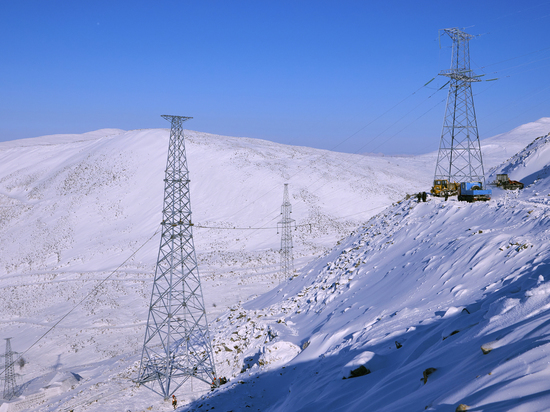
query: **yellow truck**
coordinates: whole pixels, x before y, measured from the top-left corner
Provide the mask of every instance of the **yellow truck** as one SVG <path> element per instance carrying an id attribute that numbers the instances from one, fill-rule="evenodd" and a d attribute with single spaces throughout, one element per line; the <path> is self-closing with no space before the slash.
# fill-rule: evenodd
<path id="1" fill-rule="evenodd" d="M 444 179 L 440 179 L 438 180 L 434 180 L 433 186 L 431 190 L 432 195 L 440 197 L 446 197 L 458 194 L 458 184 L 455 182 L 450 182 Z"/>

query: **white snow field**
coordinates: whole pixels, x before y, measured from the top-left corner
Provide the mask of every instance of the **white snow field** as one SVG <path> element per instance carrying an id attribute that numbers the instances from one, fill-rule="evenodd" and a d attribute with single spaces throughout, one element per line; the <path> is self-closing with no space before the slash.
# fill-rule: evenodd
<path id="1" fill-rule="evenodd" d="M 495 188 L 492 201 L 472 204 L 431 198 L 424 204 L 404 195 L 430 189 L 437 153 L 411 157 L 368 157 L 277 144 L 265 141 L 186 132 L 195 240 L 219 376 L 226 376 L 231 382 L 212 392 L 199 383 L 180 389 L 180 411 L 415 411 L 426 410 L 453 411 L 462 403 L 474 411 L 550 411 L 550 311 L 549 261 L 550 183 L 550 118 L 545 118 L 481 142 L 489 181 L 501 171 L 529 185 L 523 191 L 505 192 Z M 130 379 L 136 378 L 159 239 L 154 234 L 160 224 L 168 129 L 126 131 L 107 129 L 80 135 L 60 135 L 0 143 L 0 338 L 12 337 L 12 349 L 23 353 L 27 364 L 16 368 L 22 397 L 0 405 L 0 411 L 171 411 L 171 405 L 148 389 L 136 387 Z M 285 182 L 289 183 L 294 218 L 299 226 L 294 238 L 297 275 L 291 279 L 277 279 L 279 239 L 276 229 Z M 344 380 L 362 365 L 371 373 Z M 95 287 L 122 264 L 114 275 L 94 291 Z"/>

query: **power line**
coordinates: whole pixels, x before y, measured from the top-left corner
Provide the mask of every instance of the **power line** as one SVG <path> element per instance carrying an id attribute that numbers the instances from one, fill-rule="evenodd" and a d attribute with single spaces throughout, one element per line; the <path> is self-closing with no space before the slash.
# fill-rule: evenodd
<path id="1" fill-rule="evenodd" d="M 528 108 L 520 113 L 513 117 L 508 119 L 494 127 L 488 130 L 486 133 L 489 133 L 494 130 L 501 126 L 509 123 L 524 114 L 528 112 L 533 110 L 532 108 Z M 519 100 L 524 100 L 532 97 L 542 93 L 549 89 L 550 85 L 541 89 L 537 89 L 526 94 Z M 490 116 L 496 112 L 500 112 L 504 107 L 514 106 L 518 104 L 518 100 L 515 101 L 497 109 L 487 115 Z M 543 100 L 544 103 L 549 100 L 548 98 Z M 540 102 L 534 104 L 540 104 Z"/>
<path id="2" fill-rule="evenodd" d="M 533 9 L 550 4 L 550 1 L 545 1 L 545 2 L 518 10 L 510 13 L 495 17 L 493 19 L 485 20 L 484 22 L 485 24 L 493 22 L 501 19 L 519 14 L 529 10 Z M 535 18 L 530 19 L 524 22 L 520 22 L 513 25 L 507 25 L 506 28 L 509 29 L 518 25 L 519 25 L 550 16 L 548 14 L 543 16 L 539 16 Z M 473 25 L 469 27 L 474 27 Z M 490 32 L 486 34 L 491 34 Z"/>
<path id="3" fill-rule="evenodd" d="M 348 136 L 335 145 L 325 153 L 319 156 L 318 161 L 322 160 L 338 147 L 382 117 L 391 111 L 414 95 L 424 88 L 425 88 L 436 78 L 434 77 L 428 81 L 423 85 L 411 93 L 406 97 L 385 111 L 377 117 Z M 229 219 L 239 214 L 244 210 L 269 194 L 278 187 L 274 186 L 272 188 L 231 215 L 226 218 Z M 290 180 L 303 172 L 300 166 L 297 171 L 286 180 Z M 364 147 L 372 142 L 372 140 L 353 153 L 356 154 Z M 432 97 L 434 93 L 422 102 L 422 103 Z M 275 210 L 269 214 L 277 212 Z M 406 115 L 399 119 L 398 121 L 402 119 Z M 436 93 L 440 90 L 439 88 Z M 411 112 L 410 110 L 407 115 Z"/>
<path id="4" fill-rule="evenodd" d="M 400 118 L 378 134 L 369 141 L 359 148 L 354 154 L 357 154 L 364 148 L 374 141 L 384 133 L 390 129 L 422 105 L 432 97 L 444 88 L 448 83 L 447 82 L 433 93 L 408 112 L 402 116 Z M 432 108 L 414 120 L 410 123 L 404 128 L 400 130 L 397 134 L 404 130 L 426 114 L 434 108 Z M 387 142 L 390 139 L 386 139 L 386 140 L 373 149 L 371 150 L 375 150 L 383 144 Z"/>
<path id="5" fill-rule="evenodd" d="M 419 107 L 444 88 L 448 83 L 448 82 L 439 88 L 411 110 L 404 115 L 395 122 L 364 145 L 359 148 L 354 154 L 358 154 L 362 149 L 371 143 L 377 138 L 411 113 Z M 383 141 L 372 150 L 375 150 L 403 131 L 445 101 L 445 99 L 443 99 L 430 108 L 404 127 Z M 240 212 L 252 204 L 271 193 L 271 192 L 277 188 L 274 186 L 273 188 L 266 192 L 261 196 L 238 211 Z M 295 177 L 303 171 L 299 167 L 298 169 L 289 179 L 289 180 Z M 308 185 L 311 187 L 320 181 L 323 178 L 321 177 Z M 349 166 L 354 166 L 363 158 L 358 158 L 357 160 L 349 164 Z M 263 227 L 252 228 L 255 230 L 272 229 L 268 227 L 262 226 Z M 413 93 L 413 94 L 426 86 L 434 80 L 432 79 L 426 83 L 419 89 Z M 327 153 L 321 156 L 320 155 L 318 161 L 329 155 Z M 211 228 L 228 229 L 221 227 L 208 227 L 204 226 L 203 228 Z M 304 225 L 297 225 L 297 227 L 310 225 L 309 223 Z M 241 230 L 246 230 L 249 228 L 237 228 Z M 235 213 L 228 218 L 230 218 L 238 213 Z M 276 209 L 270 213 L 276 213 Z M 269 221 L 275 220 L 277 218 L 275 217 Z M 404 102 L 409 96 L 401 101 Z M 250 237 L 253 234 L 249 234 Z M 397 105 L 392 106 L 396 107 Z"/>
<path id="6" fill-rule="evenodd" d="M 333 147 L 328 150 L 333 151 L 338 147 L 347 141 L 352 137 L 356 135 L 389 112 L 414 95 L 433 81 L 437 78 L 434 77 L 412 93 L 403 99 L 393 106 L 388 109 L 377 117 L 353 133 Z"/>
<path id="7" fill-rule="evenodd" d="M 525 63 L 520 64 L 515 66 L 509 67 L 488 73 L 494 75 L 495 75 L 503 71 L 510 70 L 520 67 L 523 67 L 531 64 L 550 59 L 550 56 L 549 56 L 537 60 Z M 488 79 L 484 81 L 488 81 L 497 80 L 503 78 L 507 78 L 519 75 L 530 71 L 544 69 L 542 68 L 548 67 L 548 65 L 544 65 L 546 66 L 532 68 L 513 73 L 503 76 L 501 76 L 497 78 L 489 79 Z"/>
<path id="8" fill-rule="evenodd" d="M 195 228 L 211 229 L 228 230 L 269 230 L 278 229 L 278 227 L 277 226 L 267 227 L 230 227 L 214 226 L 210 226 L 194 225 Z M 307 223 L 306 224 L 294 225 L 297 227 L 311 226 L 315 226 L 317 224 Z"/>
<path id="9" fill-rule="evenodd" d="M 97 285 L 83 298 L 76 304 L 75 304 L 71 310 L 64 315 L 42 335 L 28 348 L 23 352 L 21 353 L 16 362 L 21 358 L 53 330 L 78 307 L 91 296 L 96 293 L 99 288 L 107 281 L 124 265 L 131 259 L 151 240 L 160 232 L 160 228 L 155 231 L 155 233 L 149 238 L 137 249 L 122 263 Z M 4 368 L 0 373 L 0 375 L 4 373 L 7 370 Z"/>
<path id="10" fill-rule="evenodd" d="M 427 101 L 445 87 L 447 83 L 439 88 L 411 110 L 401 117 L 395 122 L 372 139 L 362 146 L 352 154 L 358 154 L 364 148 L 370 144 L 381 135 L 407 116 Z M 343 141 L 347 140 L 354 135 L 358 133 L 376 120 L 377 120 L 419 91 L 429 85 L 435 78 L 432 78 L 422 86 L 393 106 L 368 124 L 357 131 Z M 441 103 L 437 103 L 436 105 L 421 115 L 395 134 L 378 145 L 375 149 L 379 147 L 411 125 Z M 259 197 L 239 210 L 228 218 L 232 217 L 239 213 L 243 210 L 269 194 L 276 189 L 276 185 Z M 288 180 L 290 180 L 298 175 L 303 171 L 301 167 L 298 167 L 298 170 L 293 174 L 292 174 Z M 318 161 L 329 155 L 330 151 L 328 152 L 318 157 Z M 318 182 L 323 178 L 320 178 L 310 184 L 310 187 Z M 350 165 L 356 164 L 362 159 L 358 159 Z M 276 213 L 276 209 L 272 213 Z M 335 146 L 335 147 L 342 143 L 342 142 Z"/>
<path id="11" fill-rule="evenodd" d="M 394 137 L 406 129 L 410 126 L 435 108 L 439 106 L 441 103 L 445 102 L 446 98 L 444 98 L 444 99 L 438 102 L 433 106 L 404 127 L 394 134 L 386 139 L 373 149 L 374 150 L 378 149 L 378 148 L 384 144 L 385 144 Z"/>
<path id="12" fill-rule="evenodd" d="M 518 56 L 510 58 L 497 62 L 493 63 L 483 66 L 480 67 L 481 70 L 485 69 L 485 68 L 500 64 L 506 62 L 510 61 L 527 56 L 543 51 L 548 50 L 550 49 L 550 47 L 546 47 L 541 49 L 534 51 Z"/>

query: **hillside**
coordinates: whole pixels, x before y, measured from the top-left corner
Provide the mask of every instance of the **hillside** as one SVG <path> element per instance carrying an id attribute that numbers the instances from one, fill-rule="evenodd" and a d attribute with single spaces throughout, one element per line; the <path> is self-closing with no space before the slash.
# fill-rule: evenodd
<path id="1" fill-rule="evenodd" d="M 537 137 L 547 135 L 550 130 L 550 117 L 545 117 L 533 122 L 522 125 L 506 133 L 501 134 L 485 139 L 481 140 L 483 157 L 485 164 L 486 173 L 489 169 L 499 165 L 506 160 L 520 152 Z"/>
<path id="2" fill-rule="evenodd" d="M 0 287 L 6 299 L 0 300 L 0 336 L 12 336 L 13 350 L 24 351 L 121 264 L 115 275 L 24 356 L 29 363 L 21 370 L 23 382 L 35 382 L 24 391 L 27 395 L 60 379 L 53 371 L 75 372 L 84 377 L 88 386 L 103 381 L 119 357 L 136 356 L 141 347 L 159 240 L 154 234 L 161 220 L 164 170 L 169 133 L 167 129 L 127 131 L 109 129 L 78 135 L 55 135 L 0 144 Z M 194 235 L 209 318 L 213 319 L 234 303 L 277 286 L 279 236 L 277 230 L 284 183 L 289 182 L 295 220 L 300 226 L 294 235 L 297 268 L 330 249 L 332 245 L 363 221 L 411 189 L 418 191 L 429 181 L 429 172 L 418 167 L 416 159 L 373 158 L 283 145 L 252 139 L 217 136 L 187 131 L 186 142 L 191 178 L 191 197 L 195 227 Z M 403 171 L 409 165 L 417 171 L 416 177 L 409 176 Z M 95 368 L 102 361 L 107 369 Z M 127 363 L 121 363 L 122 371 L 129 367 Z M 384 180 L 385 186 L 371 184 Z M 151 394 L 145 394 L 145 398 L 157 399 Z M 137 250 L 137 255 L 125 262 Z"/>
<path id="3" fill-rule="evenodd" d="M 225 373 L 235 378 L 229 384 L 183 410 L 196 411 L 201 403 L 206 409 L 279 411 L 358 410 L 385 411 L 453 411 L 462 403 L 477 411 L 544 411 L 550 404 L 550 311 L 550 273 L 547 266 L 550 261 L 550 186 L 543 154 L 550 150 L 550 138 L 546 136 L 539 139 L 497 169 L 514 171 L 516 179 L 537 177 L 522 193 L 497 190 L 491 202 L 470 204 L 453 200 L 430 199 L 426 204 L 412 199 L 395 204 L 360 227 L 325 256 L 308 265 L 299 276 L 277 289 L 241 306 L 236 306 L 217 323 L 216 347 Z M 353 379 L 344 379 L 362 365 L 371 372 Z"/>
<path id="4" fill-rule="evenodd" d="M 296 267 L 300 267 L 313 257 L 322 253 L 359 224 L 408 191 L 420 191 L 431 178 L 428 168 L 419 167 L 417 159 L 375 158 L 282 145 L 253 139 L 227 137 L 188 132 L 186 140 L 191 178 L 191 200 L 194 213 L 195 241 L 202 273 L 211 291 L 206 292 L 209 306 L 220 313 L 235 302 L 274 287 L 273 273 L 277 271 L 280 240 L 277 230 L 284 183 L 289 182 L 294 217 L 299 227 L 295 235 Z M 68 271 L 73 295 L 82 285 L 75 281 L 74 276 L 91 281 L 114 269 L 155 232 L 161 219 L 163 180 L 169 132 L 165 130 L 124 131 L 110 129 L 75 136 L 57 135 L 0 144 L 0 276 L 21 281 L 24 275 L 41 282 Z M 125 268 L 137 283 L 149 279 L 156 261 L 158 242 L 157 238 L 147 244 Z M 240 287 L 217 298 L 215 289 L 224 280 L 239 276 Z M 407 168 L 417 170 L 415 177 L 406 173 Z M 10 316 L 27 316 L 16 311 Z M 248 230 L 248 226 L 267 229 Z M 371 183 L 384 181 L 384 185 Z"/>
<path id="5" fill-rule="evenodd" d="M 196 244 L 209 319 L 212 324 L 219 374 L 246 382 L 247 374 L 237 376 L 246 364 L 263 374 L 256 380 L 274 402 L 252 403 L 259 408 L 304 408 L 319 392 L 319 381 L 298 398 L 268 390 L 272 377 L 284 363 L 312 365 L 326 384 L 327 395 L 331 393 L 333 367 L 341 370 L 354 352 L 364 360 L 371 355 L 364 353 L 371 339 L 385 346 L 386 318 L 393 320 L 391 332 L 401 338 L 404 328 L 446 324 L 445 307 L 467 306 L 484 297 L 476 284 L 462 286 L 469 293 L 443 292 L 435 298 L 431 293 L 439 262 L 449 259 L 449 271 L 459 272 L 463 262 L 456 251 L 470 245 L 465 239 L 485 239 L 502 229 L 498 219 L 489 219 L 508 208 L 507 218 L 514 225 L 524 217 L 508 204 L 527 205 L 526 220 L 543 216 L 545 196 L 524 197 L 543 186 L 544 178 L 516 198 L 515 194 L 496 196 L 495 200 L 481 206 L 433 201 L 418 205 L 411 200 L 402 201 L 406 194 L 429 189 L 436 154 L 413 157 L 384 157 L 353 155 L 282 145 L 253 139 L 216 136 L 190 131 L 186 132 Z M 120 268 L 113 277 L 24 355 L 28 363 L 20 371 L 28 410 L 144 410 L 149 406 L 165 408 L 155 394 L 133 386 L 159 242 L 153 235 L 159 224 L 168 133 L 166 129 L 126 131 L 110 129 L 79 135 L 50 136 L 0 144 L 0 288 L 5 299 L 0 302 L 0 337 L 12 336 L 13 350 L 24 351 L 139 248 L 137 254 Z M 277 286 L 279 236 L 274 227 L 278 222 L 283 186 L 289 182 L 294 217 L 300 226 L 295 235 L 295 255 L 299 276 L 251 302 L 239 304 Z M 257 399 L 260 394 L 244 385 L 216 391 L 212 402 L 230 402 L 239 411 L 239 400 L 247 390 Z M 487 152 L 488 167 L 496 165 L 510 156 L 494 138 Z M 443 217 L 483 232 L 475 238 L 441 224 Z M 536 137 L 531 132 L 513 138 L 525 146 Z M 192 401 L 199 392 L 188 387 L 179 400 Z M 381 353 L 374 358 L 390 366 L 396 363 Z M 434 307 L 421 299 L 439 302 L 438 314 L 430 314 Z M 532 256 L 533 248 L 521 248 L 519 256 Z M 292 375 L 281 387 L 291 389 Z M 499 265 L 493 255 L 485 264 Z M 484 215 L 493 231 L 483 228 Z M 435 267 L 429 277 L 422 267 Z M 399 353 L 407 353 L 411 346 L 404 344 Z M 469 210 L 477 211 L 471 223 Z M 352 351 L 348 341 L 359 344 Z M 274 399 L 291 403 L 275 405 Z M 266 334 L 274 341 L 264 344 Z M 411 285 L 420 292 L 411 295 Z"/>

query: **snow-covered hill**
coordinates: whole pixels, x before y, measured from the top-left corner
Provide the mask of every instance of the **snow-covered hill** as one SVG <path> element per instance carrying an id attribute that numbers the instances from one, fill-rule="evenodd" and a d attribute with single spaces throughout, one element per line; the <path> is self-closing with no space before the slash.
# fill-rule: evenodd
<path id="1" fill-rule="evenodd" d="M 500 166 L 498 170 L 514 170 L 516 178 L 538 176 L 523 192 L 507 192 L 496 189 L 494 200 L 486 203 L 468 203 L 435 199 L 421 204 L 412 199 L 399 202 L 368 221 L 326 255 L 304 268 L 303 275 L 288 282 L 282 287 L 234 309 L 218 321 L 216 346 L 224 372 L 234 377 L 231 383 L 183 410 L 199 410 L 198 405 L 229 410 L 294 411 L 341 411 L 358 410 L 381 411 L 455 411 L 462 404 L 475 411 L 550 411 L 550 180 L 546 173 L 550 160 L 542 156 L 550 147 L 547 135 L 536 140 L 524 151 Z M 350 379 L 350 372 L 362 366 L 370 373 Z"/>
<path id="2" fill-rule="evenodd" d="M 522 125 L 506 133 L 501 134 L 485 139 L 481 140 L 483 157 L 486 171 L 498 165 L 505 160 L 513 156 L 522 150 L 537 137 L 547 135 L 550 131 L 550 117 L 546 117 L 533 122 Z"/>
<path id="3" fill-rule="evenodd" d="M 353 401 L 341 382 L 353 385 L 376 374 L 348 381 L 341 379 L 342 369 L 357 355 L 363 362 L 372 355 L 383 364 L 388 380 L 399 370 L 417 374 L 408 357 L 427 359 L 422 354 L 410 355 L 411 343 L 401 343 L 402 362 L 377 350 L 387 345 L 386 332 L 408 339 L 420 347 L 425 325 L 433 324 L 440 334 L 450 326 L 452 307 L 469 307 L 486 296 L 476 289 L 498 281 L 493 271 L 481 281 L 473 274 L 455 286 L 465 258 L 480 259 L 469 247 L 473 238 L 481 250 L 498 230 L 545 213 L 543 190 L 543 178 L 518 197 L 502 194 L 484 206 L 432 201 L 422 204 L 402 200 L 406 194 L 429 189 L 436 154 L 413 157 L 370 157 L 281 145 L 263 141 L 186 132 L 196 244 L 220 373 L 248 383 L 233 388 L 223 387 L 209 402 L 227 402 L 240 411 L 242 397 L 255 396 L 251 405 L 263 410 L 311 410 L 307 404 L 324 392 Z M 24 351 L 143 244 L 139 252 L 24 356 L 30 362 L 20 370 L 28 410 L 145 410 L 149 406 L 164 408 L 155 394 L 132 385 L 130 379 L 135 377 L 159 239 L 152 237 L 159 225 L 168 130 L 121 131 L 111 129 L 73 136 L 50 136 L 0 144 L 0 287 L 5 298 L 0 301 L 0 337 L 12 336 L 13 350 Z M 299 276 L 254 301 L 225 311 L 227 307 L 277 286 L 279 236 L 274 228 L 278 222 L 283 186 L 290 182 L 291 201 L 299 229 L 295 234 L 296 267 L 306 266 Z M 300 390 L 293 382 L 307 375 L 291 374 L 276 384 L 285 391 L 272 390 L 273 378 L 285 376 L 289 368 L 275 369 L 292 360 L 291 365 L 312 366 L 318 376 Z M 484 153 L 487 169 L 510 157 L 494 138 Z M 481 253 L 483 266 L 499 264 L 494 255 Z M 235 376 L 248 364 L 259 377 Z M 513 139 L 526 145 L 539 135 L 524 134 Z M 530 256 L 539 246 L 520 248 L 518 256 Z M 503 240 L 497 244 L 511 254 L 516 246 Z M 509 241 L 520 242 L 532 232 L 526 232 Z M 532 212 L 517 212 L 537 201 Z M 506 225 L 493 216 L 505 212 Z M 379 394 L 387 393 L 389 384 L 381 384 Z M 185 392 L 180 400 L 190 401 L 193 395 Z M 447 266 L 453 277 L 440 273 Z M 253 381 L 261 391 L 250 390 Z M 393 203 L 382 215 L 374 215 Z M 526 269 L 532 261 L 521 261 Z M 341 244 L 330 251 L 339 238 Z"/>
<path id="4" fill-rule="evenodd" d="M 0 301 L 0 336 L 13 336 L 14 351 L 24 351 L 115 269 L 123 264 L 113 276 L 25 356 L 28 362 L 22 371 L 22 382 L 34 381 L 25 394 L 56 381 L 54 371 L 82 373 L 88 384 L 105 381 L 106 370 L 95 366 L 99 362 L 107 361 L 106 368 L 114 368 L 113 357 L 135 355 L 142 344 L 146 314 L 158 249 L 158 235 L 147 242 L 158 228 L 161 218 L 164 171 L 169 133 L 167 129 L 126 131 L 109 129 L 73 136 L 57 135 L 0 144 L 0 287 L 5 298 Z M 289 182 L 295 220 L 300 225 L 295 235 L 296 268 L 330 249 L 335 242 L 389 203 L 402 197 L 405 191 L 420 191 L 430 178 L 415 159 L 383 159 L 288 146 L 252 139 L 217 136 L 188 131 L 186 136 L 196 243 L 209 319 L 224 312 L 229 306 L 254 294 L 263 293 L 277 285 L 279 236 L 277 232 L 284 183 Z M 404 173 L 408 165 L 419 172 L 414 176 Z M 384 181 L 384 186 L 371 183 Z M 137 255 L 124 263 L 137 250 Z"/>
<path id="5" fill-rule="evenodd" d="M 192 182 L 191 191 L 195 228 L 195 241 L 202 272 L 214 290 L 206 292 L 210 304 L 216 304 L 220 311 L 238 300 L 269 289 L 276 283 L 272 276 L 277 270 L 280 239 L 277 230 L 284 183 L 289 181 L 295 219 L 299 227 L 295 235 L 297 267 L 330 248 L 334 242 L 406 192 L 422 190 L 430 179 L 428 170 L 416 166 L 419 162 L 412 159 L 382 159 L 289 146 L 251 139 L 226 137 L 187 132 L 187 149 Z M 42 291 L 24 291 L 30 293 L 56 294 L 45 290 L 44 280 L 69 272 L 65 292 L 72 296 L 87 282 L 103 277 L 106 272 L 113 270 L 154 233 L 160 222 L 165 161 L 169 134 L 167 130 L 141 130 L 127 132 L 109 129 L 75 136 L 50 136 L 0 144 L 0 276 L 21 282 L 23 276 L 28 277 L 26 283 L 40 283 Z M 145 246 L 125 269 L 139 285 L 151 278 L 158 249 L 158 238 Z M 230 279 L 239 276 L 241 285 L 229 295 L 215 293 L 222 279 Z M 10 317 L 31 315 L 14 307 Z M 35 307 L 37 312 L 53 313 L 42 304 Z M 418 172 L 414 177 L 405 172 L 410 166 Z"/>
<path id="6" fill-rule="evenodd" d="M 513 156 L 506 162 L 490 170 L 489 179 L 491 181 L 495 180 L 497 174 L 502 173 L 508 174 L 511 179 L 521 181 L 526 185 L 530 185 L 548 177 L 549 173 L 550 145 L 550 133 L 545 135 L 540 136 L 531 143 L 524 149 Z"/>

